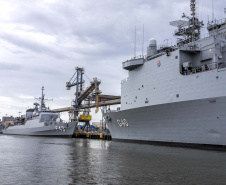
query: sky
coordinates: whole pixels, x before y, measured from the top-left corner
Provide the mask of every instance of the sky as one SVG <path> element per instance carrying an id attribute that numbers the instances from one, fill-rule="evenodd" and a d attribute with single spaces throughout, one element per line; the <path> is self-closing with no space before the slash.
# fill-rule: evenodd
<path id="1" fill-rule="evenodd" d="M 18 116 L 21 111 L 23 115 L 27 108 L 33 107 L 34 99 L 40 97 L 42 86 L 45 86 L 45 97 L 53 100 L 46 103 L 51 109 L 71 106 L 72 99 L 74 99 L 75 87 L 67 92 L 65 86 L 75 72 L 75 67 L 83 67 L 85 70 L 85 87 L 89 86 L 90 81 L 95 77 L 101 80 L 100 90 L 103 94 L 116 95 L 121 95 L 121 81 L 127 77 L 128 72 L 122 69 L 122 62 L 134 57 L 135 26 L 136 28 L 136 55 L 142 55 L 142 49 L 145 56 L 149 38 L 155 38 L 158 45 L 175 44 L 175 38 L 172 34 L 176 28 L 169 25 L 169 21 L 180 20 L 183 12 L 190 16 L 190 0 L 184 0 L 85 0 L 0 0 L 0 117 L 7 115 Z M 212 12 L 212 0 L 199 0 L 199 7 L 198 12 L 199 17 L 206 25 L 207 19 L 212 20 L 213 14 L 215 19 L 220 19 L 225 17 L 224 10 L 226 7 L 225 0 L 214 0 Z M 98 121 L 102 118 L 100 112 L 96 115 L 92 109 L 93 121 Z M 68 113 L 63 113 L 62 117 L 68 120 Z M 143 42 L 143 25 L 144 27 L 144 45 Z M 201 30 L 205 33 L 206 27 Z"/>

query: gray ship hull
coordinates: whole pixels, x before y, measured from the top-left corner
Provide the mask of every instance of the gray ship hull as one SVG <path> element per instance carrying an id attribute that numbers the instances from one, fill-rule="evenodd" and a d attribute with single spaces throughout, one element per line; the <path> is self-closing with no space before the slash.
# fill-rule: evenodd
<path id="1" fill-rule="evenodd" d="M 226 146 L 226 97 L 211 98 L 164 104 L 138 108 L 114 112 L 108 112 L 104 114 L 113 139 L 133 141 L 148 141 L 158 143 L 182 144 L 185 146 L 186 144 L 195 145 L 211 145 Z"/>
<path id="2" fill-rule="evenodd" d="M 16 126 L 8 127 L 7 129 L 3 129 L 3 134 L 10 135 L 17 135 L 36 136 L 41 136 L 60 137 L 72 137 L 73 134 L 76 126 L 76 122 L 70 122 L 63 124 L 63 123 L 55 125 L 56 124 L 40 127 L 27 128 L 24 126 Z M 64 127 L 64 131 L 62 130 L 56 129 L 56 125 L 57 127 L 62 126 Z"/>

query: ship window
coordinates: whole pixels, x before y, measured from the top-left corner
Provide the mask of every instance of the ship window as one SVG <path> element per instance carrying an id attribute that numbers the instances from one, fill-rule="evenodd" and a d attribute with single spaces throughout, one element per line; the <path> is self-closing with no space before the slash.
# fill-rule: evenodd
<path id="1" fill-rule="evenodd" d="M 179 98 L 179 94 L 176 94 L 176 97 Z"/>
<path id="2" fill-rule="evenodd" d="M 175 56 L 175 59 L 178 59 L 178 56 Z"/>

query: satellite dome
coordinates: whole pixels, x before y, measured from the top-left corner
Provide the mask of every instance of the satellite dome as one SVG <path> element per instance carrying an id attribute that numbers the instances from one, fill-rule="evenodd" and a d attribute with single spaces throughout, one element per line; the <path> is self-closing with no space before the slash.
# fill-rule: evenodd
<path id="1" fill-rule="evenodd" d="M 156 40 L 153 38 L 152 37 L 149 41 L 149 45 L 156 45 Z"/>
<path id="2" fill-rule="evenodd" d="M 157 43 L 155 39 L 153 38 L 152 37 L 149 41 L 149 44 L 147 48 L 147 57 L 153 56 L 153 55 L 157 54 Z"/>

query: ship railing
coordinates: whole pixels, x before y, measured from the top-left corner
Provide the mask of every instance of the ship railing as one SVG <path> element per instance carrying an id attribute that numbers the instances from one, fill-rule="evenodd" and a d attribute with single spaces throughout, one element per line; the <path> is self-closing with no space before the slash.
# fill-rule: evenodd
<path id="1" fill-rule="evenodd" d="M 204 34 L 193 39 L 192 38 L 180 39 L 177 40 L 177 45 L 178 47 L 182 47 L 187 44 L 190 43 L 195 42 L 202 38 L 206 38 L 209 37 L 209 33 L 205 34 Z"/>
<path id="2" fill-rule="evenodd" d="M 149 61 L 153 59 L 161 56 L 165 54 L 165 52 L 161 52 L 161 53 L 156 54 L 152 56 L 147 57 L 148 62 Z"/>
<path id="3" fill-rule="evenodd" d="M 216 34 L 215 32 L 210 32 L 212 33 L 207 33 L 200 36 L 200 39 L 209 38 L 207 37 L 215 36 Z M 222 32 L 223 33 L 216 33 L 218 34 L 216 35 L 224 39 L 226 38 L 226 34 Z"/>
<path id="4" fill-rule="evenodd" d="M 177 46 L 180 47 L 192 42 L 193 41 L 196 41 L 200 38 L 198 37 L 197 37 L 193 40 L 191 38 L 179 39 L 177 41 Z"/>
<path id="5" fill-rule="evenodd" d="M 166 45 L 160 45 L 158 46 L 158 50 L 160 50 L 164 48 L 168 48 L 169 47 L 168 44 Z"/>
<path id="6" fill-rule="evenodd" d="M 183 69 L 181 73 L 183 75 L 189 75 L 198 73 L 202 72 L 209 71 L 216 69 L 221 69 L 225 67 L 225 65 L 226 67 L 225 62 L 216 63 L 215 61 L 215 63 L 211 63 L 198 66 L 194 67 L 187 67 L 183 68 L 182 66 Z"/>
<path id="7" fill-rule="evenodd" d="M 226 24 L 226 18 L 222 18 L 224 19 L 216 20 L 216 19 L 207 23 L 209 25 L 207 26 L 212 26 L 219 25 Z"/>
<path id="8" fill-rule="evenodd" d="M 132 57 L 130 60 L 138 59 L 142 59 L 146 58 L 146 55 L 137 55 L 139 56 Z M 127 61 L 128 61 L 128 60 L 127 59 Z"/>
<path id="9" fill-rule="evenodd" d="M 198 41 L 196 40 L 207 38 L 211 36 L 210 33 L 207 33 L 203 34 L 193 40 L 191 38 L 183 39 L 178 39 L 177 44 L 179 47 L 180 47 L 192 42 L 193 41 Z"/>

